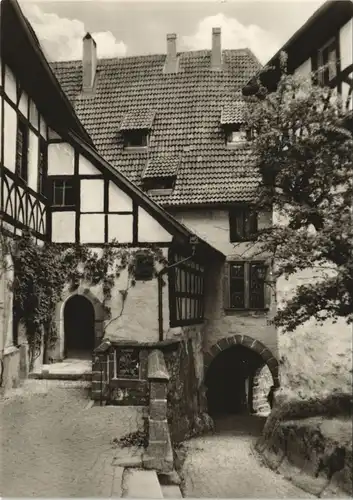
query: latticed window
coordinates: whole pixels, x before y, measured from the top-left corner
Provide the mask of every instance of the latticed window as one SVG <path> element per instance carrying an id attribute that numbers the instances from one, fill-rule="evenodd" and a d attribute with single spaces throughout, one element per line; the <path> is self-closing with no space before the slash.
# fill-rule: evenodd
<path id="1" fill-rule="evenodd" d="M 263 309 L 268 308 L 270 299 L 269 288 L 266 282 L 268 271 L 268 267 L 262 262 L 226 262 L 224 269 L 224 308 L 238 310 L 247 309 Z"/>
<path id="2" fill-rule="evenodd" d="M 204 267 L 199 263 L 192 260 L 188 260 L 179 264 L 175 267 L 169 270 L 170 304 L 170 322 L 171 326 L 177 326 L 200 323 L 204 320 Z M 179 262 L 186 258 L 180 255 L 173 255 L 174 262 Z"/>
<path id="3" fill-rule="evenodd" d="M 16 144 L 16 174 L 23 179 L 26 183 L 28 179 L 28 130 L 27 126 L 23 121 L 19 119 L 18 122 Z"/>
<path id="4" fill-rule="evenodd" d="M 249 239 L 252 234 L 256 233 L 258 228 L 257 219 L 258 219 L 257 214 L 249 208 L 245 207 L 239 207 L 229 211 L 229 226 L 230 242 L 235 242 L 243 240 Z"/>
<path id="5" fill-rule="evenodd" d="M 116 378 L 139 378 L 140 371 L 139 350 L 131 348 L 124 348 L 116 351 Z"/>
<path id="6" fill-rule="evenodd" d="M 43 195 L 46 195 L 45 190 L 45 181 L 47 169 L 47 151 L 46 144 L 44 140 L 41 140 L 39 146 L 39 151 L 38 174 L 38 192 Z"/>
<path id="7" fill-rule="evenodd" d="M 76 187 L 73 179 L 69 179 L 56 179 L 52 181 L 52 201 L 53 205 L 58 206 L 75 206 L 77 198 Z"/>

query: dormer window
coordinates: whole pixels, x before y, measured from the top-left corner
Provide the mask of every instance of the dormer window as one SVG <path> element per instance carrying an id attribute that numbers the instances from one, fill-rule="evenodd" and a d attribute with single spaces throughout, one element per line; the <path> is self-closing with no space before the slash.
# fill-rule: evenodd
<path id="1" fill-rule="evenodd" d="M 155 111 L 148 108 L 144 109 L 133 109 L 127 112 L 123 117 L 119 131 L 123 134 L 124 146 L 125 150 L 144 150 L 148 147 L 149 137 L 155 115 Z"/>
<path id="2" fill-rule="evenodd" d="M 147 147 L 148 145 L 148 132 L 144 130 L 136 130 L 132 131 L 126 131 L 124 134 L 124 147 L 127 148 L 132 148 Z"/>
<path id="3" fill-rule="evenodd" d="M 245 114 L 245 103 L 240 96 L 235 96 L 235 100 L 227 103 L 222 109 L 221 114 L 221 125 L 225 133 L 226 145 L 230 147 L 236 147 L 245 143 L 253 138 L 253 134 L 251 130 L 247 130 L 244 128 Z"/>
<path id="4" fill-rule="evenodd" d="M 142 176 L 144 190 L 149 192 L 149 193 L 157 191 L 161 194 L 168 192 L 173 191 L 180 162 L 180 157 L 166 153 L 153 156 L 149 159 Z"/>
<path id="5" fill-rule="evenodd" d="M 252 140 L 254 134 L 250 129 L 248 130 L 245 129 L 239 124 L 231 127 L 226 127 L 226 144 L 231 147 L 240 145 L 244 144 L 248 141 Z"/>

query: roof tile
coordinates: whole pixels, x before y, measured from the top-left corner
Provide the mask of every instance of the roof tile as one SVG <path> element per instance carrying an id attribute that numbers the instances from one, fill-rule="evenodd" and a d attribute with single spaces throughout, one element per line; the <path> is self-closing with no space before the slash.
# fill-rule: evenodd
<path id="1" fill-rule="evenodd" d="M 115 167 L 140 187 L 144 176 L 155 176 L 177 170 L 175 187 L 169 196 L 152 195 L 154 200 L 166 206 L 176 206 L 196 204 L 225 203 L 251 200 L 259 181 L 258 172 L 254 169 L 249 150 L 243 147 L 231 150 L 226 148 L 224 131 L 221 126 L 222 110 L 235 110 L 241 100 L 241 89 L 259 68 L 259 63 L 248 49 L 223 50 L 223 71 L 211 71 L 210 66 L 210 50 L 179 53 L 179 73 L 167 74 L 163 72 L 166 55 L 154 55 L 98 60 L 95 96 L 81 93 L 82 64 L 78 61 L 52 63 L 52 67 L 63 89 L 73 103 L 77 113 L 100 154 Z M 144 124 L 146 116 L 151 110 L 155 113 L 149 139 L 149 147 L 147 152 L 128 152 L 124 150 L 123 133 L 119 129 L 127 123 Z M 131 118 L 131 113 L 139 118 Z"/>

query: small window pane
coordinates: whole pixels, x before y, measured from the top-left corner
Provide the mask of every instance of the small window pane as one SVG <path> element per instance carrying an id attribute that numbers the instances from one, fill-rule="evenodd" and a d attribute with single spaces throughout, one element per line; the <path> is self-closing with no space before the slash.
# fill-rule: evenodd
<path id="1" fill-rule="evenodd" d="M 265 285 L 266 269 L 265 265 L 261 264 L 250 264 L 250 291 L 249 304 L 250 308 L 260 309 L 264 308 L 264 289 Z"/>

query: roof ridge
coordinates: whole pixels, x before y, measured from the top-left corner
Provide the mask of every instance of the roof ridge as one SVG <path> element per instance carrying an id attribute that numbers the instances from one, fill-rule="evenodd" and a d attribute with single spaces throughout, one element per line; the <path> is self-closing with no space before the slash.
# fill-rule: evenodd
<path id="1" fill-rule="evenodd" d="M 114 61 L 140 59 L 145 58 L 166 57 L 166 53 L 153 53 L 151 54 L 140 54 L 124 56 L 109 57 L 97 58 L 97 63 L 100 64 L 106 62 Z M 211 53 L 212 49 L 199 49 L 197 50 L 192 50 L 178 51 L 177 54 L 178 56 L 183 55 L 198 55 Z M 222 49 L 222 53 L 238 53 L 245 52 L 253 57 L 257 62 L 258 60 L 252 51 L 246 47 L 241 48 L 231 49 Z M 82 64 L 82 59 L 69 59 L 71 60 L 55 61 L 50 62 L 51 65 L 72 64 Z"/>

